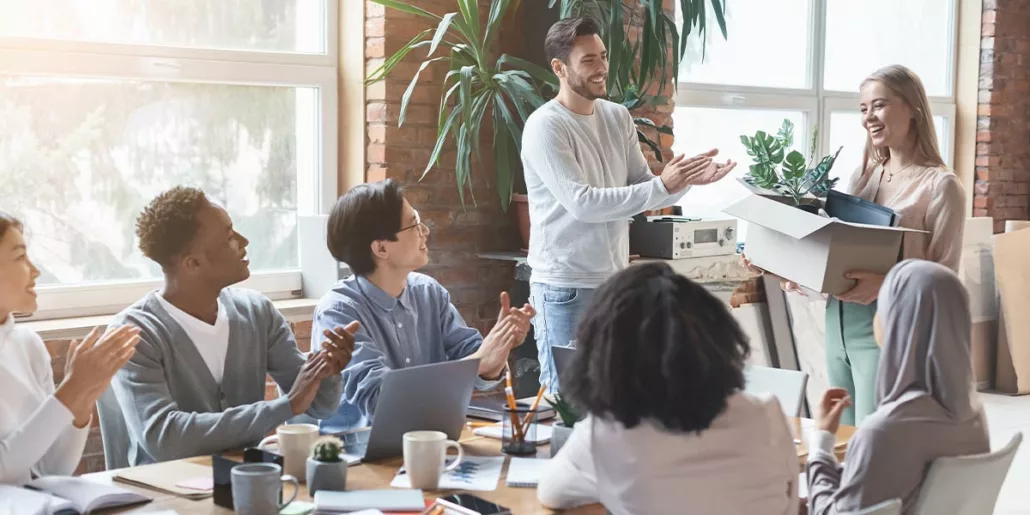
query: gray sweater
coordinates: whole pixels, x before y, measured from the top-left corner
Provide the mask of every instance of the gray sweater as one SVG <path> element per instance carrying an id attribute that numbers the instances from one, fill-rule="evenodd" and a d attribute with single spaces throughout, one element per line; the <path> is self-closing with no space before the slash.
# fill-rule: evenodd
<path id="1" fill-rule="evenodd" d="M 230 334 L 222 385 L 216 382 L 194 344 L 161 305 L 153 292 L 117 315 L 111 325 L 132 324 L 142 329 L 135 355 L 116 375 L 109 389 L 98 403 L 108 468 L 140 465 L 226 451 L 252 445 L 292 417 L 291 405 L 285 394 L 272 401 L 265 401 L 266 372 L 277 384 L 281 393 L 289 391 L 305 359 L 286 320 L 266 297 L 251 290 L 227 288 L 219 296 L 229 318 Z M 343 387 L 338 374 L 323 381 L 307 414 L 316 418 L 327 418 L 336 412 Z"/>
<path id="2" fill-rule="evenodd" d="M 594 100 L 594 111 L 590 116 L 574 113 L 555 100 L 550 100 L 531 114 L 526 123 L 522 138 L 522 157 L 529 200 L 531 230 L 528 263 L 532 269 L 532 281 L 559 287 L 578 288 L 596 288 L 629 264 L 629 219 L 642 212 L 674 205 L 687 191 L 670 195 L 659 177 L 653 175 L 641 150 L 632 116 L 624 106 L 604 100 Z"/>

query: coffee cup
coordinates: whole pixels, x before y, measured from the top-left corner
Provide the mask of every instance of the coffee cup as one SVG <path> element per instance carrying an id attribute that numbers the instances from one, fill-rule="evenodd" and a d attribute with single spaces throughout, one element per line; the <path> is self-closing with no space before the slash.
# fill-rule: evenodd
<path id="1" fill-rule="evenodd" d="M 456 468 L 463 458 L 463 452 L 461 446 L 456 442 L 448 439 L 446 433 L 435 431 L 414 431 L 403 434 L 403 448 L 404 466 L 410 480 L 412 489 L 437 490 L 442 473 Z M 453 463 L 444 467 L 447 449 L 452 447 L 457 450 L 457 457 Z"/>
<path id="2" fill-rule="evenodd" d="M 319 436 L 319 427 L 312 424 L 290 424 L 277 427 L 276 434 L 263 439 L 257 447 L 263 448 L 272 444 L 278 444 L 278 453 L 283 456 L 285 474 L 295 477 L 300 481 L 306 481 L 306 461 L 312 446 Z"/>
<path id="3" fill-rule="evenodd" d="M 235 466 L 231 470 L 231 480 L 234 510 L 236 515 L 265 515 L 277 513 L 296 499 L 299 491 L 298 481 L 290 475 L 282 475 L 282 470 L 277 464 L 269 463 L 247 463 Z M 294 486 L 293 494 L 286 503 L 279 504 L 279 500 L 283 482 L 288 482 Z"/>

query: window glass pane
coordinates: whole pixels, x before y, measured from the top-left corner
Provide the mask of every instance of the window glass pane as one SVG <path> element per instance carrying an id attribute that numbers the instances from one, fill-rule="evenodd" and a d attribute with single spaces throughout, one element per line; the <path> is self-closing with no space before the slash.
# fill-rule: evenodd
<path id="1" fill-rule="evenodd" d="M 834 151 L 839 147 L 844 146 L 831 172 L 831 176 L 841 178 L 835 189 L 842 191 L 847 191 L 848 183 L 854 173 L 860 165 L 866 139 L 866 130 L 862 127 L 860 113 L 843 111 L 830 113 L 830 149 Z M 950 141 L 948 137 L 947 119 L 943 116 L 939 115 L 933 117 L 941 154 L 946 163 L 950 166 L 949 157 Z"/>
<path id="2" fill-rule="evenodd" d="M 903 64 L 919 74 L 930 96 L 948 96 L 952 94 L 949 77 L 954 59 L 953 20 L 951 14 L 955 0 L 874 0 L 856 1 L 832 0 L 827 3 L 826 48 L 824 78 L 824 87 L 829 90 L 857 92 L 861 81 L 878 68 L 893 64 Z"/>
<path id="3" fill-rule="evenodd" d="M 739 163 L 731 175 L 714 184 L 691 188 L 679 203 L 683 208 L 684 215 L 703 217 L 726 218 L 720 210 L 732 202 L 746 196 L 749 190 L 736 180 L 746 175 L 752 161 L 740 139 L 741 134 L 753 135 L 758 130 L 775 133 L 785 118 L 791 120 L 795 127 L 795 149 L 806 152 L 808 142 L 805 113 L 798 111 L 726 109 L 716 108 L 678 107 L 673 114 L 675 137 L 673 149 L 676 154 L 696 155 L 712 148 L 718 148 L 720 152 L 716 159 L 722 161 L 733 159 Z M 738 221 L 738 241 L 743 241 L 746 233 L 746 222 Z"/>
<path id="4" fill-rule="evenodd" d="M 7 36 L 226 49 L 310 53 L 326 53 L 326 0 L 164 0 L 160 1 L 146 0 L 0 0 L 0 36 Z"/>
<path id="5" fill-rule="evenodd" d="M 307 88 L 193 84 L 95 79 L 0 76 L 0 206 L 23 219 L 27 227 L 31 255 L 42 272 L 43 284 L 160 278 L 158 266 L 141 255 L 135 240 L 134 221 L 144 206 L 158 193 L 178 184 L 199 187 L 226 206 L 238 231 L 250 240 L 248 251 L 252 270 L 295 269 L 299 264 L 296 229 L 298 175 L 318 177 L 313 163 L 318 163 L 317 127 L 310 127 L 319 110 L 318 90 Z"/>
<path id="6" fill-rule="evenodd" d="M 703 2 L 707 7 L 706 24 L 708 28 L 703 63 L 699 34 L 691 35 L 682 64 L 680 81 L 761 87 L 794 88 L 810 88 L 809 72 L 811 0 L 733 0 L 725 3 L 727 38 L 723 39 L 709 1 Z M 680 4 L 677 0 L 677 19 L 681 19 Z"/>

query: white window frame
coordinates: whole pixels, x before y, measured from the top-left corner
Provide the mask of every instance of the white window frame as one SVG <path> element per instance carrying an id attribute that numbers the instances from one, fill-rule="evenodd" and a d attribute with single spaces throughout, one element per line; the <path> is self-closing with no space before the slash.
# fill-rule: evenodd
<path id="1" fill-rule="evenodd" d="M 858 112 L 858 91 L 845 91 L 826 90 L 823 86 L 826 45 L 826 5 L 830 0 L 811 0 L 812 17 L 809 29 L 808 78 L 809 88 L 774 88 L 689 82 L 681 71 L 681 80 L 677 86 L 676 107 L 704 108 L 777 109 L 806 112 L 806 121 L 809 125 L 802 134 L 811 134 L 811 124 L 818 123 L 820 132 L 817 151 L 820 156 L 830 152 L 830 113 L 844 111 Z M 946 154 L 942 156 L 948 165 L 954 167 L 956 116 L 956 81 L 958 50 L 958 10 L 960 0 L 945 0 L 950 2 L 950 24 L 947 35 L 952 39 L 947 71 L 949 96 L 936 96 L 929 99 L 934 116 L 943 116 L 945 120 Z M 803 152 L 808 152 L 809 138 L 798 138 L 798 143 L 804 146 Z"/>
<path id="2" fill-rule="evenodd" d="M 324 5 L 326 44 L 325 52 L 318 54 L 233 50 L 24 38 L 0 37 L 0 69 L 6 75 L 34 75 L 124 79 L 168 82 L 268 86 L 283 86 L 313 88 L 317 91 L 317 126 L 320 133 L 314 159 L 315 175 L 298 175 L 297 217 L 328 213 L 337 196 L 338 172 L 338 72 L 339 3 L 335 0 L 326 0 Z M 161 280 L 141 281 L 119 281 L 41 286 L 37 288 L 39 308 L 28 320 L 39 320 L 114 314 L 163 284 Z M 300 297 L 302 292 L 302 269 L 256 272 L 239 286 L 260 291 L 274 300 Z"/>

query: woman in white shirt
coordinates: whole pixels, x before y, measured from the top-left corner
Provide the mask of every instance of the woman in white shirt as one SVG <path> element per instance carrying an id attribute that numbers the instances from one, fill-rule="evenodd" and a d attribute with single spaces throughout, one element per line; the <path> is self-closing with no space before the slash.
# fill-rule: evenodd
<path id="1" fill-rule="evenodd" d="M 25 484 L 35 475 L 72 475 L 80 459 L 88 434 L 94 404 L 108 386 L 113 375 L 133 355 L 139 330 L 127 326 L 102 332 L 95 329 L 80 343 L 73 343 L 69 349 L 65 378 L 55 390 L 49 353 L 38 335 L 15 324 L 14 313 L 33 313 L 36 309 L 35 280 L 40 274 L 28 258 L 21 223 L 0 211 L 0 393 L 0 483 Z"/>
<path id="2" fill-rule="evenodd" d="M 577 424 L 567 443 L 550 464 L 538 487 L 538 498 L 544 506 L 559 509 L 600 502 L 613 514 L 668 513 L 716 515 L 721 514 L 796 514 L 798 509 L 797 487 L 798 463 L 792 436 L 777 400 L 743 394 L 743 367 L 749 351 L 748 339 L 723 303 L 702 287 L 678 274 L 663 262 L 632 266 L 610 279 L 598 290 L 581 323 L 567 385 L 563 383 L 562 393 L 588 416 Z"/>

